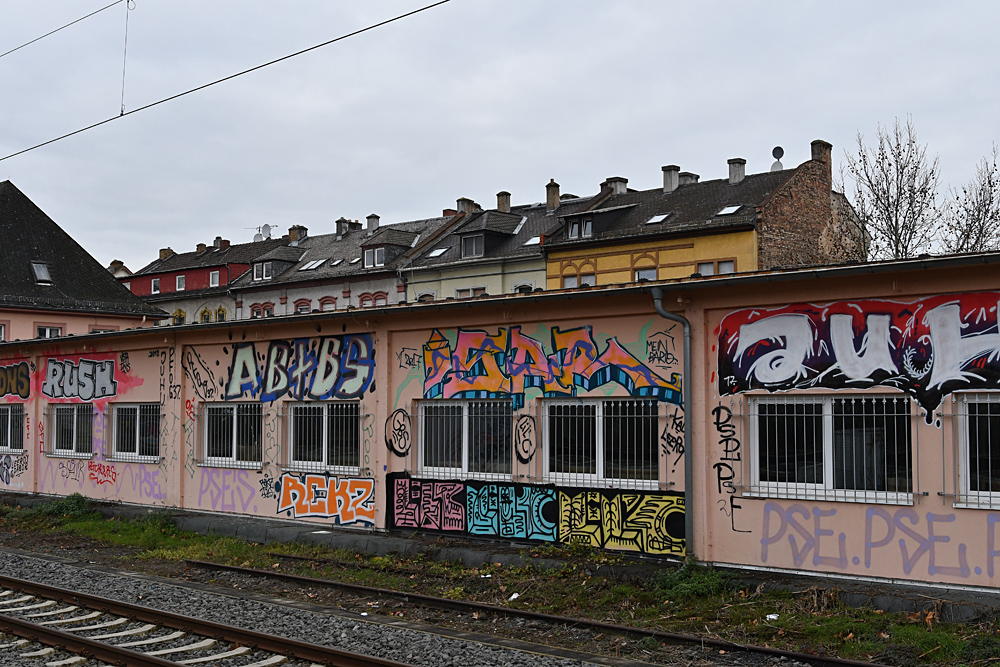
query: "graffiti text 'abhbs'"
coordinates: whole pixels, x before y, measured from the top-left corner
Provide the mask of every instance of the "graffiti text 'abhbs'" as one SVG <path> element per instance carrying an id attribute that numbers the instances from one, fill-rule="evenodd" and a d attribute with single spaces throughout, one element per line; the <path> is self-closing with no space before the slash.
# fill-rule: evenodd
<path id="1" fill-rule="evenodd" d="M 298 400 L 308 399 L 323 400 L 336 397 L 343 399 L 360 397 L 372 384 L 374 373 L 374 339 L 369 333 L 352 335 L 270 342 L 266 357 L 258 357 L 254 343 L 237 344 L 233 350 L 233 359 L 226 385 L 226 399 L 240 398 L 247 391 L 264 402 L 270 402 L 287 394 Z M 259 358 L 265 361 L 262 369 L 258 363 Z"/>

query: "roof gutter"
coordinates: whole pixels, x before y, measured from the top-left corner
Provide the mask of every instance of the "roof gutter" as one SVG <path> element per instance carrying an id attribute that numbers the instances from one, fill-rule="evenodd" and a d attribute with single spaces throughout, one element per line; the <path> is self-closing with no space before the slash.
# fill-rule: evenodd
<path id="1" fill-rule="evenodd" d="M 691 329 L 690 322 L 684 316 L 667 311 L 663 305 L 664 292 L 662 287 L 656 286 L 651 289 L 655 311 L 663 318 L 681 324 L 683 328 L 683 362 L 682 395 L 683 407 L 685 415 L 684 424 L 684 476 L 685 522 L 685 554 L 690 555 L 694 553 L 694 542 L 692 504 L 693 458 L 690 450 L 692 442 L 692 392 L 688 383 L 693 380 L 691 365 Z"/>

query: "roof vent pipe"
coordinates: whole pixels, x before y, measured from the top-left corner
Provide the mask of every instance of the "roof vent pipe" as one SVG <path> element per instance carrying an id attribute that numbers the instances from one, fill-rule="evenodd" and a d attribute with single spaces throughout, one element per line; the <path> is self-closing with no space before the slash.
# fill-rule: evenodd
<path id="1" fill-rule="evenodd" d="M 659 286 L 651 289 L 655 311 L 663 318 L 681 324 L 683 329 L 683 372 L 681 389 L 685 415 L 693 415 L 692 396 L 693 378 L 691 368 L 691 325 L 686 317 L 666 310 L 663 305 L 664 291 Z M 693 468 L 691 419 L 684 419 L 684 426 L 684 477 L 685 517 L 685 555 L 695 555 L 694 544 L 694 528 L 692 507 L 693 483 Z"/>
<path id="2" fill-rule="evenodd" d="M 368 235 L 371 235 L 378 229 L 380 217 L 376 214 L 372 213 L 366 217 L 367 223 L 367 227 Z"/>
<path id="3" fill-rule="evenodd" d="M 668 193 L 673 192 L 679 186 L 679 173 L 680 167 L 676 165 L 668 165 L 662 167 L 663 177 L 663 192 Z"/>
<path id="4" fill-rule="evenodd" d="M 546 210 L 549 212 L 555 211 L 560 205 L 560 185 L 553 180 L 555 179 L 550 179 L 550 183 L 546 185 Z"/>
<path id="5" fill-rule="evenodd" d="M 506 191 L 497 192 L 497 210 L 505 213 L 509 213 L 511 209 L 511 194 Z"/>
<path id="6" fill-rule="evenodd" d="M 742 181 L 745 177 L 745 170 L 746 160 L 742 158 L 733 158 L 728 160 L 729 170 L 729 184 L 736 184 Z"/>

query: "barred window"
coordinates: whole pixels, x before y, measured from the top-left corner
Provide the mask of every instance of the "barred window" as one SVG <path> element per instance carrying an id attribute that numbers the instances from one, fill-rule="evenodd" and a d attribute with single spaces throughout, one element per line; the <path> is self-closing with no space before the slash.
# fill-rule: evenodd
<path id="1" fill-rule="evenodd" d="M 356 475 L 360 467 L 360 425 L 361 419 L 360 402 L 340 402 L 295 404 L 290 407 L 289 434 L 286 467 L 294 469 L 323 471 L 328 470 Z"/>
<path id="2" fill-rule="evenodd" d="M 512 468 L 513 409 L 510 401 L 489 401 L 485 400 L 457 401 L 423 401 L 419 408 L 421 443 L 421 469 L 424 474 L 447 476 L 510 476 Z"/>
<path id="3" fill-rule="evenodd" d="M 911 401 L 904 396 L 811 396 L 758 398 L 751 401 L 751 466 L 752 490 L 759 493 L 793 497 L 823 498 L 833 500 L 862 500 L 868 502 L 903 502 L 912 489 L 911 434 Z"/>
<path id="4" fill-rule="evenodd" d="M 120 459 L 159 459 L 160 450 L 160 403 L 148 403 L 146 404 L 113 404 L 114 456 Z"/>
<path id="5" fill-rule="evenodd" d="M 93 451 L 93 434 L 94 410 L 93 405 L 89 403 L 68 405 L 56 405 L 53 410 L 52 447 L 50 453 L 59 456 L 91 456 Z"/>
<path id="6" fill-rule="evenodd" d="M 0 405 L 0 453 L 20 453 L 24 451 L 24 421 L 25 413 L 23 404 Z"/>
<path id="7" fill-rule="evenodd" d="M 584 399 L 572 401 L 546 401 L 544 405 L 545 475 L 547 479 L 556 482 L 577 485 L 595 485 L 610 481 L 626 486 L 648 486 L 656 483 L 659 478 L 659 407 L 657 401 L 645 399 L 619 399 L 589 400 Z"/>
<path id="8" fill-rule="evenodd" d="M 209 465 L 241 467 L 258 467 L 262 462 L 263 405 L 259 403 L 234 403 L 230 404 L 208 404 L 204 406 L 204 464 Z"/>
<path id="9" fill-rule="evenodd" d="M 1000 506 L 1000 393 L 963 394 L 957 394 L 960 435 L 959 440 L 959 464 L 961 475 L 959 490 L 960 501 L 979 506 Z"/>

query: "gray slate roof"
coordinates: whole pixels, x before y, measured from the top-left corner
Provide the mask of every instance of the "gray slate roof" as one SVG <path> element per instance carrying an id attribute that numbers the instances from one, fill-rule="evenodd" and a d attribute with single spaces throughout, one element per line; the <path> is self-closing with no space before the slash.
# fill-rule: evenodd
<path id="1" fill-rule="evenodd" d="M 411 254 L 410 245 L 417 239 L 416 252 L 446 225 L 456 220 L 455 215 L 383 225 L 370 237 L 365 228 L 348 230 L 341 239 L 335 234 L 311 235 L 300 241 L 293 249 L 301 253 L 296 262 L 268 281 L 254 281 L 251 270 L 233 282 L 232 289 L 237 290 L 268 288 L 276 285 L 327 280 L 341 280 L 351 277 L 362 278 L 368 275 L 394 271 L 407 263 Z M 351 260 L 363 258 L 363 247 L 375 245 L 392 245 L 405 246 L 405 251 L 386 260 L 385 265 L 381 267 L 364 268 L 361 261 L 352 264 Z M 298 270 L 314 261 L 327 260 L 315 270 Z"/>
<path id="2" fill-rule="evenodd" d="M 166 313 L 145 303 L 117 281 L 102 265 L 8 180 L 0 183 L 0 261 L 3 265 L 0 275 L 0 307 L 10 307 L 110 314 L 163 317 Z M 32 271 L 31 262 L 45 262 L 51 278 L 51 284 L 38 284 Z"/>
<path id="3" fill-rule="evenodd" d="M 242 244 L 235 244 L 224 250 L 218 250 L 212 244 L 203 252 L 176 253 L 163 260 L 157 259 L 132 275 L 144 275 L 215 266 L 224 266 L 231 263 L 236 264 L 251 264 L 257 259 L 268 252 L 287 243 L 287 239 L 277 238 Z"/>

